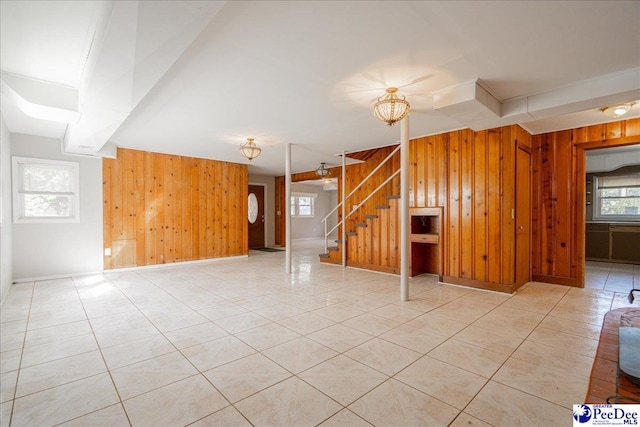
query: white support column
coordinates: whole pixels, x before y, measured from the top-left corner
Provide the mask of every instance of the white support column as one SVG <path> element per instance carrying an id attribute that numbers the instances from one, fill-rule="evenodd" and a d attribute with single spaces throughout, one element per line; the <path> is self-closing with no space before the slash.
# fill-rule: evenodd
<path id="1" fill-rule="evenodd" d="M 400 166 L 401 170 L 400 177 L 400 227 L 401 231 L 400 254 L 400 279 L 401 301 L 409 301 L 409 265 L 410 251 L 409 230 L 410 226 L 409 203 L 409 114 L 401 122 L 401 133 Z"/>
<path id="2" fill-rule="evenodd" d="M 341 235 L 342 243 L 342 266 L 346 267 L 346 210 L 346 155 L 346 151 L 343 151 L 342 156 L 342 183 L 341 187 L 342 195 L 342 231 Z"/>
<path id="3" fill-rule="evenodd" d="M 287 142 L 285 150 L 285 246 L 286 250 L 285 257 L 286 259 L 285 266 L 287 274 L 291 274 L 292 270 L 291 261 L 292 257 L 291 238 L 291 144 Z"/>

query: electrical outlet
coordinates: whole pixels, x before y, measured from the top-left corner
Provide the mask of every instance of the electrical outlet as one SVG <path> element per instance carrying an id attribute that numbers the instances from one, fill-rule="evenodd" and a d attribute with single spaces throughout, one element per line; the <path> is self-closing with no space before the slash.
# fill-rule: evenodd
<path id="1" fill-rule="evenodd" d="M 105 248 L 104 253 L 105 256 L 111 256 L 111 248 Z"/>

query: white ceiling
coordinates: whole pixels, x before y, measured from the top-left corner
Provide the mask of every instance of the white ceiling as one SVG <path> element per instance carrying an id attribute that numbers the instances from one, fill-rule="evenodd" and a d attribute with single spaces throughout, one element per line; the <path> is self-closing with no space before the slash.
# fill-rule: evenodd
<path id="1" fill-rule="evenodd" d="M 264 151 L 250 165 L 250 173 L 284 174 L 284 144 L 292 143 L 293 172 L 315 169 L 319 163 L 338 164 L 337 153 L 393 144 L 399 137 L 399 128 L 388 128 L 373 117 L 371 106 L 387 86 L 397 86 L 411 103 L 410 137 L 419 137 L 469 126 L 475 129 L 518 123 L 534 134 L 615 120 L 601 114 L 599 107 L 640 99 L 640 1 L 471 2 L 455 1 L 230 2 L 152 1 L 129 2 L 51 1 L 1 1 L 1 72 L 77 88 L 84 121 L 102 121 L 92 140 L 94 153 L 106 142 L 125 147 L 245 163 L 238 150 L 239 143 L 252 136 Z M 485 111 L 468 121 L 434 110 L 434 96 L 456 93 L 456 87 L 476 80 L 502 106 L 501 116 Z M 3 84 L 2 114 L 10 131 L 62 138 L 74 126 L 28 117 L 8 100 Z M 640 116 L 639 104 L 624 118 Z"/>

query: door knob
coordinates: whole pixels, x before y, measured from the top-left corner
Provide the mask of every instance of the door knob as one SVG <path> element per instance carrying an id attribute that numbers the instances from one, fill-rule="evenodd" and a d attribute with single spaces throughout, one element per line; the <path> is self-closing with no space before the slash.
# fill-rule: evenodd
<path id="1" fill-rule="evenodd" d="M 518 226 L 519 231 L 520 230 L 524 229 L 524 227 L 522 226 Z"/>

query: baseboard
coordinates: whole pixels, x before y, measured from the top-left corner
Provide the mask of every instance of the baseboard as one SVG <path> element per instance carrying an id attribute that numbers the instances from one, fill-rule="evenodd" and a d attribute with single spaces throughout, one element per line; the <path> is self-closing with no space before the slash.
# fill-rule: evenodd
<path id="1" fill-rule="evenodd" d="M 400 271 L 399 267 L 393 267 L 381 266 L 373 264 L 363 263 L 352 262 L 347 259 L 347 266 L 350 267 L 357 268 L 365 270 L 398 275 Z"/>
<path id="2" fill-rule="evenodd" d="M 170 268 L 178 266 L 184 266 L 205 264 L 248 258 L 248 255 L 237 255 L 234 256 L 211 258 L 198 260 L 182 261 L 171 263 L 157 264 L 145 266 L 140 266 L 119 268 L 108 270 L 104 270 L 104 274 L 135 271 L 140 271 L 149 270 Z"/>
<path id="3" fill-rule="evenodd" d="M 515 284 L 505 284 L 483 281 L 475 280 L 466 278 L 462 278 L 450 276 L 443 276 L 442 282 L 465 286 L 475 288 L 494 291 L 498 292 L 511 294 L 515 292 L 519 286 Z"/>
<path id="4" fill-rule="evenodd" d="M 579 279 L 575 278 L 559 276 L 544 275 L 538 274 L 532 274 L 532 281 L 563 285 L 582 288 L 583 286 Z"/>
<path id="5" fill-rule="evenodd" d="M 248 255 L 237 255 L 239 256 L 234 256 L 214 258 L 200 260 L 182 261 L 178 262 L 152 265 L 144 266 L 128 267 L 97 271 L 88 272 L 68 273 L 64 274 L 15 279 L 13 282 L 14 284 L 67 278 L 103 274 L 109 274 L 123 272 L 141 271 L 159 269 L 170 268 L 178 266 L 183 266 L 205 264 L 245 258 L 248 258 Z"/>

